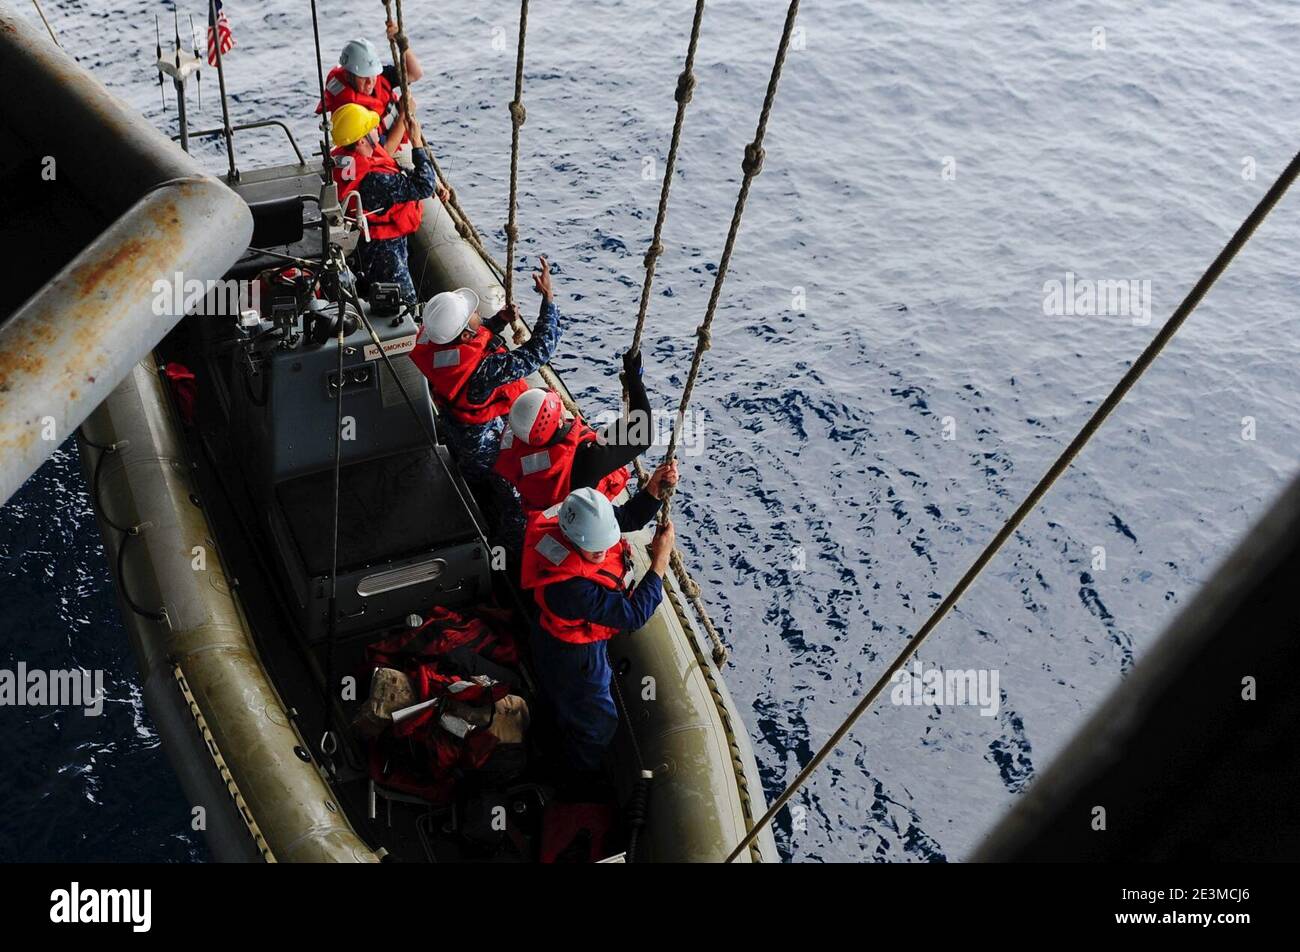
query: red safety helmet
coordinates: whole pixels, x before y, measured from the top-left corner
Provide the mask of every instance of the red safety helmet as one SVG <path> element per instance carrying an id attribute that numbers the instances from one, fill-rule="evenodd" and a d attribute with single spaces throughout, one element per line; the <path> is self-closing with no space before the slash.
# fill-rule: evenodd
<path id="1" fill-rule="evenodd" d="M 563 420 L 563 404 L 558 394 L 550 388 L 531 388 L 516 398 L 509 412 L 509 425 L 516 438 L 532 446 L 544 445 L 553 437 Z"/>

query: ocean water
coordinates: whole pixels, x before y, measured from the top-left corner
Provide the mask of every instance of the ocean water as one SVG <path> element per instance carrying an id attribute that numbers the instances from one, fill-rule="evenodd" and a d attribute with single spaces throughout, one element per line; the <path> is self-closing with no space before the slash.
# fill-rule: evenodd
<path id="1" fill-rule="evenodd" d="M 676 516 L 681 543 L 732 651 L 726 677 L 750 731 L 769 796 L 796 773 L 952 585 L 1155 332 L 1294 153 L 1300 97 L 1291 79 L 1300 26 L 1286 1 L 822 2 L 806 2 L 766 139 L 767 165 L 754 186 L 695 399 L 704 430 L 684 465 Z M 926 666 L 997 672 L 998 710 L 878 703 L 778 822 L 778 845 L 790 861 L 962 860 L 1116 685 L 1300 465 L 1300 357 L 1293 250 L 1300 236 L 1300 195 L 1284 201 L 1144 380 L 919 654 Z M 69 444 L 0 513 L 0 577 L 7 593 L 0 666 L 106 669 L 110 700 L 101 719 L 53 709 L 0 708 L 0 859 L 188 860 L 207 857 L 143 706 L 84 484 Z M 618 354 L 630 338 L 693 3 L 555 0 L 531 5 L 520 174 L 520 269 L 542 252 L 556 263 L 558 300 L 569 321 L 556 365 L 586 408 L 616 408 Z M 709 6 L 645 343 L 647 381 L 660 406 L 675 406 L 708 296 L 786 5 L 774 1 L 714 0 Z M 503 249 L 516 5 L 407 1 L 411 38 L 428 74 L 415 88 L 428 139 L 492 247 Z M 227 61 L 233 120 L 281 117 L 310 144 L 316 81 L 307 2 L 226 3 L 238 45 Z M 175 130 L 152 73 L 154 12 L 170 18 L 170 3 L 43 0 L 53 25 L 80 63 L 162 129 Z M 1136 313 L 1057 313 L 1044 305 L 1050 281 L 1137 281 Z M 321 2 L 326 58 L 356 32 L 382 40 L 378 6 Z M 269 133 L 239 140 L 245 167 L 285 160 L 285 143 Z M 199 124 L 218 124 L 215 77 L 207 78 Z M 214 169 L 224 160 L 214 144 L 202 151 Z M 200 2 L 179 7 L 204 21 Z"/>

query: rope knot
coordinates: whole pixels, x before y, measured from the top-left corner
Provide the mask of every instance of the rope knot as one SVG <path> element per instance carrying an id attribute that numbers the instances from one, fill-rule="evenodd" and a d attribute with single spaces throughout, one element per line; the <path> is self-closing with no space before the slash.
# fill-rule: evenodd
<path id="1" fill-rule="evenodd" d="M 756 143 L 750 143 L 746 145 L 744 159 L 742 163 L 742 170 L 748 176 L 753 176 L 762 172 L 765 155 L 765 151 Z"/>
<path id="2" fill-rule="evenodd" d="M 507 223 L 505 227 L 505 233 L 508 239 L 512 242 L 516 242 L 518 238 L 518 226 L 512 223 Z"/>
<path id="3" fill-rule="evenodd" d="M 643 263 L 646 268 L 650 268 L 654 262 L 663 252 L 663 245 L 659 242 L 655 240 L 648 248 L 644 256 Z"/>
<path id="4" fill-rule="evenodd" d="M 696 334 L 699 340 L 699 347 L 701 351 L 706 351 L 712 348 L 712 337 L 710 328 L 702 324 L 697 329 Z"/>
<path id="5" fill-rule="evenodd" d="M 675 100 L 679 103 L 685 104 L 691 102 L 696 82 L 694 75 L 687 70 L 683 70 L 679 75 L 675 95 Z"/>
<path id="6" fill-rule="evenodd" d="M 510 102 L 509 108 L 514 126 L 522 126 L 526 120 L 526 110 L 522 102 L 517 100 Z"/>

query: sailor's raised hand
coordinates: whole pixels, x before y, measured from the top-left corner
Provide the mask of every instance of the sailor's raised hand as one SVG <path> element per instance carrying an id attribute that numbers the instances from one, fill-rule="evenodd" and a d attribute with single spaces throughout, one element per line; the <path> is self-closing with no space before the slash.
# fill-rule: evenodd
<path id="1" fill-rule="evenodd" d="M 395 39 L 398 31 L 398 25 L 392 20 L 390 19 L 386 21 L 386 35 L 389 40 Z"/>
<path id="2" fill-rule="evenodd" d="M 541 295 L 549 303 L 553 298 L 553 294 L 550 273 L 550 268 L 546 256 L 539 256 L 539 270 L 532 273 L 535 291 Z"/>

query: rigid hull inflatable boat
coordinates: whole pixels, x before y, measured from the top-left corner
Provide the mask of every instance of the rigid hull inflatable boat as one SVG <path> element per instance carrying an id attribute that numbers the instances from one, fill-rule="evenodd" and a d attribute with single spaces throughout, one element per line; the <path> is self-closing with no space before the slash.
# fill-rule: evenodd
<path id="1" fill-rule="evenodd" d="M 73 404 L 59 420 L 79 429 L 79 447 L 152 718 L 218 860 L 316 861 L 533 860 L 541 858 L 557 790 L 534 764 L 548 761 L 545 731 L 530 732 L 527 767 L 498 788 L 466 774 L 464 787 L 438 803 L 388 784 L 348 725 L 366 697 L 370 650 L 438 617 L 489 615 L 496 627 L 523 642 L 531 594 L 518 592 L 477 528 L 488 522 L 445 448 L 429 439 L 439 426 L 423 378 L 406 355 L 418 331 L 412 316 L 359 297 L 344 303 L 342 377 L 336 328 L 337 315 L 294 289 L 291 262 L 324 264 L 330 242 L 348 246 L 351 229 L 322 195 L 323 168 L 301 158 L 289 165 L 215 177 L 142 122 L 11 11 L 0 9 L 14 51 L 5 70 L 32 89 L 60 88 L 69 121 L 102 138 L 96 169 L 117 152 L 129 152 L 126 172 L 96 180 L 116 190 L 107 216 L 181 192 L 183 213 L 167 220 L 181 235 L 157 242 L 152 277 L 171 277 L 172 262 L 188 278 L 272 283 L 257 314 L 214 315 L 211 294 L 193 314 L 160 318 L 140 335 L 134 365 L 84 421 Z M 689 584 L 670 570 L 664 603 L 643 630 L 616 636 L 610 645 L 622 721 L 608 760 L 613 821 L 583 858 L 677 861 L 721 861 L 765 808 L 749 740 L 684 592 Z M 503 287 L 439 202 L 426 201 L 422 227 L 410 240 L 411 267 L 422 300 L 443 289 L 473 287 L 489 313 L 504 300 Z M 341 379 L 343 409 L 355 424 L 356 439 L 340 441 L 337 573 L 332 562 L 335 408 Z M 742 859 L 776 861 L 772 836 L 765 830 Z M 647 531 L 631 536 L 638 576 L 647 569 Z M 183 206 L 193 192 L 220 208 L 221 216 Z M 357 684 L 355 697 L 324 689 L 350 676 Z M 543 381 L 570 398 L 561 381 L 546 367 Z M 523 660 L 516 671 L 524 691 L 532 683 Z M 336 579 L 333 622 L 328 611 L 331 577 Z M 32 299 L 58 288 L 67 268 Z M 208 270 L 181 259 L 201 253 Z M 198 232 L 213 249 L 192 247 Z"/>

